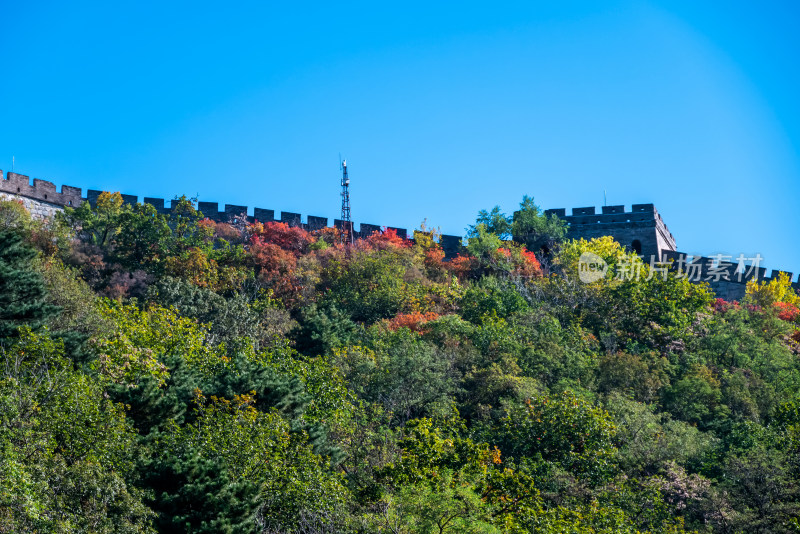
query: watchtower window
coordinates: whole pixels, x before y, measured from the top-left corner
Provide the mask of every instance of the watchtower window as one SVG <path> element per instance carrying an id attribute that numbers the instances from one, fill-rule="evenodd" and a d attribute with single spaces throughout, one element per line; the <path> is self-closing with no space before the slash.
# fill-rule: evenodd
<path id="1" fill-rule="evenodd" d="M 631 245 L 632 250 L 638 255 L 642 254 L 642 245 L 640 240 L 633 240 L 632 244 Z"/>

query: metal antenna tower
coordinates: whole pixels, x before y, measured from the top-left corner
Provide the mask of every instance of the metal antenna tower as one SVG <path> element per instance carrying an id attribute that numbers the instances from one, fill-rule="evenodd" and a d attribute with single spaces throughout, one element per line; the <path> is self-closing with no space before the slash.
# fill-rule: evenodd
<path id="1" fill-rule="evenodd" d="M 341 193 L 342 199 L 341 222 L 342 220 L 341 239 L 342 244 L 353 244 L 354 240 L 352 223 L 349 190 L 349 180 L 347 168 L 347 164 L 346 159 L 341 161 L 342 178 L 341 179 L 342 192 Z"/>

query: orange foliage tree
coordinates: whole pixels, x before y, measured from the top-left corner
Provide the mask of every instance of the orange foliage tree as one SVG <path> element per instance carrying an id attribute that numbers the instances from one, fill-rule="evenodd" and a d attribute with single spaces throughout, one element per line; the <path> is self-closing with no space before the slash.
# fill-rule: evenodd
<path id="1" fill-rule="evenodd" d="M 434 312 L 429 312 L 425 313 L 419 312 L 414 312 L 410 313 L 403 313 L 399 314 L 392 319 L 387 321 L 388 329 L 395 331 L 401 328 L 407 328 L 412 331 L 419 333 L 426 322 L 438 319 L 439 315 Z"/>
<path id="2" fill-rule="evenodd" d="M 299 256 L 308 251 L 309 246 L 314 240 L 313 236 L 303 228 L 291 226 L 286 223 L 278 222 L 270 222 L 265 224 L 257 223 L 251 226 L 251 230 L 254 236 L 257 236 L 261 242 L 274 244 L 282 249 L 293 253 L 295 256 Z"/>

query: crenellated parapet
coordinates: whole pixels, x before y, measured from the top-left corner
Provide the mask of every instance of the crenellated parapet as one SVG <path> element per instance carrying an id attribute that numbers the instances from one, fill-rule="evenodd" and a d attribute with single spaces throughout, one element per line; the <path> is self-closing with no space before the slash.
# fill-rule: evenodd
<path id="1" fill-rule="evenodd" d="M 778 278 L 783 271 L 792 281 L 792 287 L 796 290 L 800 290 L 800 275 L 794 280 L 792 272 L 776 270 L 772 270 L 768 277 L 766 269 L 760 266 L 759 257 L 753 258 L 738 258 L 722 255 L 714 257 L 694 256 L 686 253 L 675 251 L 665 251 L 662 260 L 669 263 L 672 276 L 681 276 L 693 282 L 707 282 L 714 291 L 717 296 L 729 301 L 740 300 L 745 296 L 746 284 L 751 281 L 766 283 Z"/>
<path id="2" fill-rule="evenodd" d="M 651 259 L 671 262 L 673 270 L 689 269 L 692 281 L 708 282 L 719 297 L 729 300 L 739 300 L 744 296 L 746 283 L 751 280 L 768 281 L 778 276 L 779 271 L 773 270 L 768 278 L 765 269 L 757 265 L 742 266 L 737 263 L 704 257 L 694 257 L 677 251 L 675 239 L 653 204 L 634 204 L 628 212 L 623 205 L 603 206 L 598 213 L 595 207 L 573 207 L 569 216 L 564 208 L 545 210 L 545 214 L 557 216 L 569 224 L 567 237 L 590 239 L 609 235 L 630 250 L 644 256 L 647 263 Z M 21 200 L 36 217 L 48 217 L 65 207 L 78 207 L 85 201 L 94 206 L 102 191 L 89 189 L 83 197 L 81 188 L 64 185 L 59 192 L 54 183 L 45 180 L 31 179 L 25 175 L 0 170 L 0 198 L 15 198 Z M 329 217 L 309 215 L 304 218 L 303 214 L 256 207 L 252 211 L 246 206 L 202 201 L 197 203 L 198 210 L 206 217 L 218 222 L 228 222 L 235 219 L 262 223 L 279 222 L 310 231 L 320 230 L 329 227 Z M 462 236 L 441 235 L 439 242 L 448 260 L 464 250 Z M 151 205 L 160 213 L 167 215 L 179 204 L 177 200 L 168 201 L 162 198 L 143 197 L 141 203 Z M 381 225 L 361 223 L 358 229 L 350 222 L 353 235 L 357 238 L 365 238 L 382 229 Z M 409 232 L 405 228 L 385 227 L 394 231 L 403 239 L 410 239 Z M 140 202 L 137 195 L 121 194 L 123 201 L 132 205 Z M 343 228 L 343 221 L 334 218 L 332 227 Z M 800 280 L 793 280 L 792 286 L 800 291 Z"/>
<path id="3" fill-rule="evenodd" d="M 0 169 L 0 193 L 47 204 L 56 209 L 66 207 L 78 207 L 84 202 L 89 202 L 93 207 L 103 191 L 88 189 L 84 198 L 81 188 L 64 185 L 58 193 L 54 183 L 34 178 L 32 185 L 30 178 L 25 175 L 9 172 L 4 176 Z M 221 207 L 217 202 L 199 201 L 196 208 L 206 217 L 217 222 L 227 222 L 236 218 L 243 218 L 251 222 L 280 222 L 311 231 L 319 230 L 328 227 L 329 218 L 320 216 L 308 215 L 303 223 L 303 216 L 299 213 L 283 211 L 278 218 L 275 210 L 256 207 L 251 211 L 247 206 L 226 204 Z M 179 201 L 152 197 L 143 197 L 140 203 L 152 205 L 159 213 L 169 215 L 177 205 Z M 447 257 L 453 257 L 461 251 L 462 238 L 458 236 L 441 236 L 441 243 Z M 382 229 L 380 225 L 361 223 L 358 230 L 353 223 L 353 233 L 356 238 L 365 238 Z M 121 194 L 124 203 L 132 205 L 140 202 L 137 195 Z M 396 232 L 403 239 L 409 239 L 409 231 L 404 228 L 386 227 Z M 341 228 L 342 222 L 335 218 L 333 226 Z"/>
<path id="4" fill-rule="evenodd" d="M 63 206 L 68 206 L 77 207 L 82 203 L 81 188 L 65 185 L 61 187 L 61 191 L 58 192 L 54 183 L 44 180 L 34 179 L 32 184 L 28 176 L 12 172 L 9 172 L 4 175 L 2 170 L 0 170 L 0 192 L 21 196 L 47 203 Z"/>

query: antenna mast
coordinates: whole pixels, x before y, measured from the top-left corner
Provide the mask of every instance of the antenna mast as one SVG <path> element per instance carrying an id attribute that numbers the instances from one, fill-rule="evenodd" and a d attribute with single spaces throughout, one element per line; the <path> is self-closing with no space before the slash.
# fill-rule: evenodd
<path id="1" fill-rule="evenodd" d="M 352 223 L 351 218 L 351 214 L 349 190 L 349 180 L 346 160 L 343 160 L 341 164 L 342 176 L 341 180 L 342 192 L 341 191 L 342 200 L 341 221 L 342 219 L 341 240 L 342 244 L 353 244 L 354 240 Z"/>

